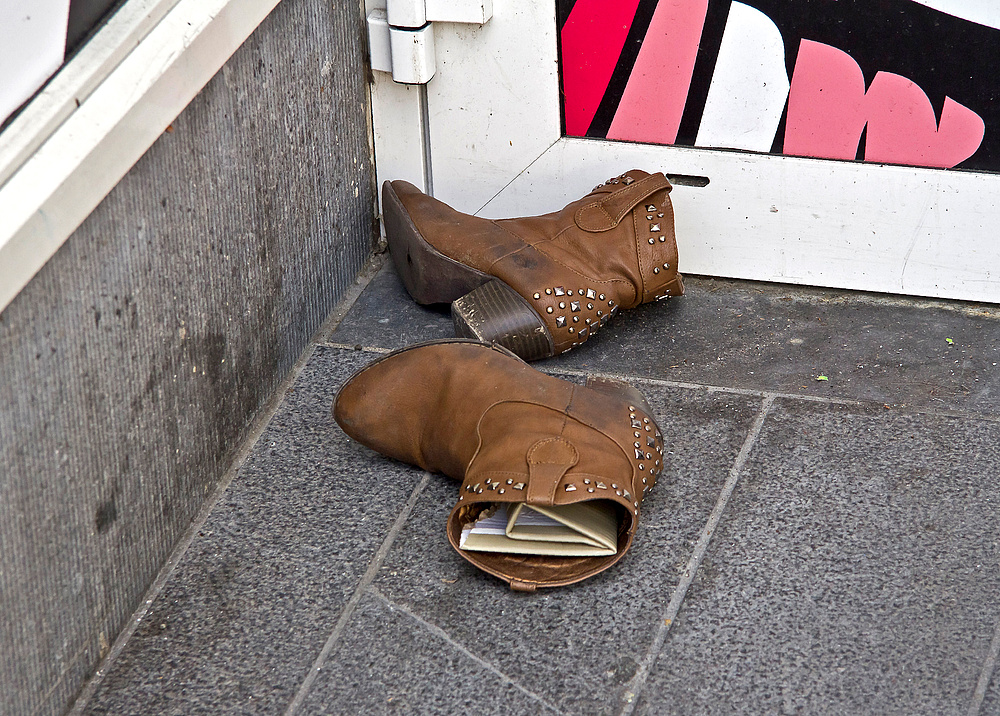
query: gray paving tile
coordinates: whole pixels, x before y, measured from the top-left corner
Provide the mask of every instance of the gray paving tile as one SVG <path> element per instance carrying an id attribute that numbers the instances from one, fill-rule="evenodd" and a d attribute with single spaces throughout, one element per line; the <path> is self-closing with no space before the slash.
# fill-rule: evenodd
<path id="1" fill-rule="evenodd" d="M 797 401 L 776 401 L 702 565 L 641 694 L 636 711 L 643 714 L 816 713 L 853 714 L 966 714 L 1000 614 L 1000 532 L 996 513 L 1000 500 L 1000 424 L 976 420 L 858 410 Z"/>
<path id="2" fill-rule="evenodd" d="M 480 714 L 484 716 L 516 714 L 558 714 L 556 710 L 514 684 L 501 673 L 466 653 L 462 649 L 377 597 L 369 594 L 363 598 L 336 647 L 323 667 L 300 712 L 304 714 L 407 714 Z"/>
<path id="3" fill-rule="evenodd" d="M 621 564 L 578 585 L 526 595 L 512 592 L 504 583 L 478 570 L 452 551 L 445 534 L 446 518 L 457 496 L 457 483 L 442 477 L 432 480 L 421 496 L 373 584 L 392 601 L 447 632 L 453 639 L 559 709 L 573 713 L 614 713 L 623 687 L 631 678 L 649 646 L 676 584 L 758 410 L 760 401 L 752 397 L 727 395 L 700 390 L 669 389 L 641 386 L 668 438 L 665 474 L 650 497 L 632 549 Z"/>
<path id="4" fill-rule="evenodd" d="M 358 581 L 420 478 L 420 472 L 378 457 L 345 436 L 328 415 L 335 388 L 355 369 L 372 360 L 372 355 L 320 348 L 302 373 L 234 481 L 201 530 L 86 708 L 86 713 L 280 713 L 290 701 L 323 646 Z"/>
<path id="5" fill-rule="evenodd" d="M 958 410 L 996 414 L 1000 411 L 1000 353 L 1000 308 L 959 302 L 913 300 L 834 290 L 812 289 L 750 282 L 691 278 L 686 296 L 624 313 L 585 350 L 570 353 L 564 365 L 675 380 L 795 394 L 865 400 L 919 409 Z"/>
<path id="6" fill-rule="evenodd" d="M 361 345 L 395 349 L 419 342 L 455 337 L 449 305 L 421 306 L 415 303 L 406 291 L 394 269 L 390 258 L 386 256 L 386 262 L 358 298 L 350 310 L 337 326 L 329 338 L 332 342 L 350 345 Z"/>
<path id="7" fill-rule="evenodd" d="M 1000 714 L 1000 664 L 997 663 L 996 654 L 996 640 L 1000 638 L 1000 633 L 995 633 L 994 638 L 995 642 L 993 646 L 992 671 L 990 680 L 986 686 L 985 695 L 980 708 L 979 713 L 985 716 Z M 1000 623 L 996 628 L 1000 631 Z"/>
<path id="8" fill-rule="evenodd" d="M 621 314 L 585 346 L 539 365 L 546 371 L 563 367 L 765 391 L 866 400 L 920 409 L 959 410 L 1000 415 L 1000 330 L 1000 308 L 981 304 L 900 298 L 835 290 L 813 289 L 752 282 L 691 277 L 686 280 L 687 294 L 677 299 L 646 305 Z M 421 308 L 409 298 L 388 262 L 332 336 L 336 342 L 394 348 L 416 341 L 453 336 L 447 307 Z"/>

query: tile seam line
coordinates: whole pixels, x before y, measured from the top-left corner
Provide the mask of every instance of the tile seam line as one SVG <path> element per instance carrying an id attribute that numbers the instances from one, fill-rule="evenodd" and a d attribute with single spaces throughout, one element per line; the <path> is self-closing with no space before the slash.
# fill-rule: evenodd
<path id="1" fill-rule="evenodd" d="M 764 397 L 770 395 L 780 398 L 858 406 L 858 405 L 877 404 L 874 400 L 869 402 L 843 398 L 827 398 L 820 396 L 803 395 L 745 388 L 740 388 L 670 380 L 597 370 L 564 369 L 552 367 L 548 370 L 535 369 L 547 374 L 562 374 L 583 377 L 591 376 L 602 377 L 674 388 L 693 389 L 758 397 Z M 387 354 L 400 349 L 354 344 L 346 344 L 329 341 L 322 344 L 326 348 L 377 354 Z"/>
<path id="2" fill-rule="evenodd" d="M 332 334 L 354 306 L 358 299 L 381 269 L 387 259 L 388 253 L 372 253 L 364 263 L 353 281 L 344 292 L 344 294 L 331 311 L 315 335 L 311 345 L 327 345 L 327 338 Z"/>
<path id="3" fill-rule="evenodd" d="M 995 672 L 998 659 L 1000 655 L 1000 621 L 995 629 L 989 652 L 983 666 L 968 712 L 968 716 L 976 716 L 980 714 L 987 690 Z"/>
<path id="4" fill-rule="evenodd" d="M 553 370 L 553 372 L 583 377 L 591 375 L 667 387 L 704 390 L 711 392 L 726 393 L 764 398 L 768 396 L 806 401 L 858 406 L 875 403 L 846 398 L 829 398 L 821 396 L 803 395 L 762 390 L 677 381 L 602 371 L 588 371 L 576 369 Z"/>
<path id="5" fill-rule="evenodd" d="M 370 586 L 367 591 L 392 609 L 400 612 L 416 623 L 422 628 L 437 636 L 482 667 L 499 677 L 503 681 L 558 714 L 565 713 L 542 697 L 523 686 L 492 664 L 472 652 L 452 637 L 442 628 L 425 620 L 405 607 L 391 600 L 375 587 Z"/>
<path id="6" fill-rule="evenodd" d="M 424 472 L 421 479 L 413 490 L 408 500 L 400 511 L 379 548 L 373 557 L 320 652 L 300 685 L 295 696 L 285 711 L 285 716 L 291 716 L 299 711 L 302 706 L 326 661 L 347 625 L 362 597 L 370 586 L 400 531 L 412 512 L 417 500 L 430 479 L 430 473 Z"/>
<path id="7" fill-rule="evenodd" d="M 675 388 L 706 390 L 710 392 L 716 392 L 763 397 L 770 395 L 775 397 L 809 401 L 857 406 L 869 404 L 876 405 L 875 401 L 864 401 L 841 398 L 827 398 L 820 396 L 802 395 L 772 391 L 748 389 L 654 378 L 630 375 L 608 371 L 552 368 L 551 370 L 538 370 L 547 374 L 553 373 L 585 377 L 590 376 L 603 377 Z M 329 341 L 322 344 L 326 348 L 378 354 L 387 354 L 399 349 L 393 349 L 357 344 L 346 344 Z"/>
<path id="8" fill-rule="evenodd" d="M 660 621 L 654 638 L 636 673 L 626 686 L 625 691 L 628 697 L 620 712 L 620 716 L 630 716 L 644 687 L 653 663 L 659 655 L 670 628 L 676 618 L 682 603 L 706 553 L 710 542 L 726 508 L 749 456 L 762 431 L 764 423 L 777 396 L 770 393 L 765 395 L 757 415 L 731 468 L 719 497 L 701 533 L 680 580 Z"/>
<path id="9" fill-rule="evenodd" d="M 252 425 L 233 457 L 231 464 L 212 493 L 208 496 L 188 527 L 177 541 L 155 577 L 107 653 L 85 684 L 67 712 L 67 716 L 79 716 L 84 711 L 134 634 L 142 620 L 146 617 L 154 601 L 160 596 L 183 557 L 252 453 L 260 439 L 283 404 L 289 389 L 293 387 L 322 342 L 321 337 L 329 334 L 347 313 L 338 306 L 328 316 L 317 330 L 287 374 L 278 384 L 271 395 L 261 408 Z M 353 303 L 377 272 L 374 258 L 363 267 L 354 283 L 345 292 L 345 297 L 339 304 Z"/>
<path id="10" fill-rule="evenodd" d="M 663 387 L 708 391 L 706 392 L 749 396 L 762 398 L 769 396 L 780 399 L 827 404 L 860 407 L 884 405 L 880 401 L 825 397 L 746 388 L 741 388 L 670 380 L 597 370 L 562 369 L 554 368 L 543 370 L 537 369 L 546 374 L 562 374 L 583 377 L 590 376 L 603 377 Z M 921 415 L 967 419 L 995 423 L 1000 423 L 1000 416 L 957 410 L 943 410 L 921 409 L 900 410 L 896 409 L 886 414 Z M 332 342 L 323 342 L 321 347 L 383 355 L 398 350 L 373 346 L 362 346 Z"/>
<path id="11" fill-rule="evenodd" d="M 157 598 L 162 592 L 177 566 L 247 460 L 261 437 L 282 405 L 289 389 L 293 387 L 318 347 L 323 344 L 322 337 L 332 333 L 376 274 L 385 258 L 374 255 L 362 267 L 352 284 L 346 289 L 342 298 L 316 331 L 284 379 L 277 385 L 269 399 L 262 407 L 251 428 L 235 454 L 232 463 L 216 488 L 208 497 L 189 526 L 175 544 L 169 555 L 105 657 L 81 690 L 66 716 L 79 716 L 89 703 L 107 675 Z"/>

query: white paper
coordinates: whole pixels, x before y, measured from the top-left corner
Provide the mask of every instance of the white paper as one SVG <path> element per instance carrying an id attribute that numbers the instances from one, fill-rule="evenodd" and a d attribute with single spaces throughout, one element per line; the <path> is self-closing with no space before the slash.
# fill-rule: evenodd
<path id="1" fill-rule="evenodd" d="M 481 518 L 475 522 L 464 527 L 460 539 L 460 547 L 464 546 L 465 541 L 470 533 L 482 534 L 505 535 L 509 516 L 507 504 L 501 504 L 491 516 Z M 527 526 L 539 526 L 562 527 L 562 523 L 531 509 L 523 510 L 518 516 L 516 525 Z"/>

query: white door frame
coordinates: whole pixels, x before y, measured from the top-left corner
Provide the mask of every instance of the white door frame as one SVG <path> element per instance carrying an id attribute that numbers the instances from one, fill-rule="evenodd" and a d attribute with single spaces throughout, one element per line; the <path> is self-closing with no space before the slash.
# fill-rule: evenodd
<path id="1" fill-rule="evenodd" d="M 776 155 L 562 137 L 554 0 L 494 0 L 493 18 L 482 27 L 435 22 L 436 73 L 426 86 L 397 86 L 383 73 L 376 73 L 373 106 L 378 180 L 405 178 L 425 188 L 428 176 L 435 196 L 464 211 L 495 218 L 552 211 L 611 177 L 634 167 L 682 177 L 673 192 L 681 270 L 686 273 L 1000 303 L 1000 246 L 995 227 L 1000 225 L 1000 176 L 994 174 L 834 161 Z M 698 187 L 683 177 L 708 177 L 708 185 Z M 394 104 L 380 101 L 391 95 Z"/>

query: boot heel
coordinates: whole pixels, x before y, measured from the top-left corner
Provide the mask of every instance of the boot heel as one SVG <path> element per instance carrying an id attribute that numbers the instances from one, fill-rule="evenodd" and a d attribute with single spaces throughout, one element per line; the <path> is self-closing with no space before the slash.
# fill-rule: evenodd
<path id="1" fill-rule="evenodd" d="M 554 343 L 550 333 L 541 318 L 520 295 L 500 280 L 492 280 L 452 302 L 452 316 L 457 336 L 498 344 L 510 350 L 526 361 L 536 360 L 554 355 Z"/>

